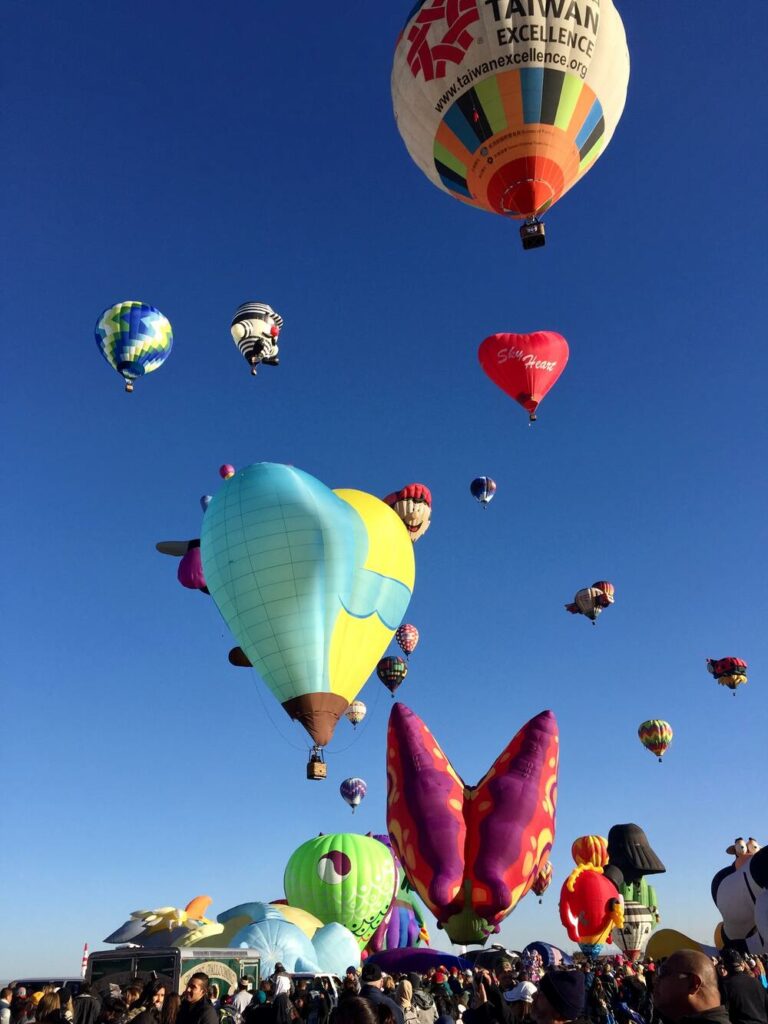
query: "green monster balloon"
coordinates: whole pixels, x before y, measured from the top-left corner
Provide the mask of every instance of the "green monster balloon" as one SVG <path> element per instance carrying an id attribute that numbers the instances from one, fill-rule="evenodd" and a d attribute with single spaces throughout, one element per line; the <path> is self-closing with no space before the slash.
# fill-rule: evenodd
<path id="1" fill-rule="evenodd" d="M 338 922 L 350 930 L 355 936 L 362 950 L 384 918 L 397 889 L 398 879 L 392 854 L 383 844 L 372 838 L 355 834 L 330 834 L 320 836 L 305 843 L 293 853 L 286 867 L 284 879 L 285 895 L 290 905 L 308 911 L 325 923 Z"/>

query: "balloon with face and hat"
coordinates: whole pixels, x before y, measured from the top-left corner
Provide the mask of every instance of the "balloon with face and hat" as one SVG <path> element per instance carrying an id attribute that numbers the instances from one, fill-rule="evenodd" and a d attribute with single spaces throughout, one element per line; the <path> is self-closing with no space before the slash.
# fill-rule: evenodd
<path id="1" fill-rule="evenodd" d="M 283 326 L 283 318 L 267 303 L 251 301 L 240 305 L 233 316 L 230 329 L 233 341 L 244 358 L 251 368 L 251 373 L 256 376 L 258 364 L 275 366 L 279 365 L 279 352 L 278 339 Z"/>

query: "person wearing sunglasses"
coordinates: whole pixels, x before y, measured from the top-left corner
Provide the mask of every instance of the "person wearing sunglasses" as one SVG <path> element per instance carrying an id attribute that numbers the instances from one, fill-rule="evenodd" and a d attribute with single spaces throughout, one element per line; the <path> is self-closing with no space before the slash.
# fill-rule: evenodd
<path id="1" fill-rule="evenodd" d="M 710 958 L 698 951 L 682 950 L 672 954 L 656 971 L 654 991 L 654 1007 L 664 1020 L 676 1024 L 730 1024 L 727 1010 L 722 1004 L 716 971 Z"/>

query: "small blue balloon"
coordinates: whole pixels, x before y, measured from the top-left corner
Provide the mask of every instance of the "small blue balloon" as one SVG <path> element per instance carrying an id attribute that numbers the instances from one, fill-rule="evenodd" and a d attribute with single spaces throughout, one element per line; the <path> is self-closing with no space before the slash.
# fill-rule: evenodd
<path id="1" fill-rule="evenodd" d="M 207 511 L 208 506 L 212 500 L 212 495 L 204 495 L 200 498 L 200 502 L 203 512 Z"/>

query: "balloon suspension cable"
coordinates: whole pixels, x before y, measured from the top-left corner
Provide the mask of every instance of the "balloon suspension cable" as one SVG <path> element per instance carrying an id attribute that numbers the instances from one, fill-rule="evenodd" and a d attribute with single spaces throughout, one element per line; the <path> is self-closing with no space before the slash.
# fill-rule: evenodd
<path id="1" fill-rule="evenodd" d="M 352 741 L 344 747 L 329 752 L 330 754 L 335 755 L 344 753 L 351 749 L 362 737 L 372 719 L 371 712 L 375 712 L 382 695 L 381 687 L 377 687 L 375 692 L 376 694 L 374 704 L 361 725 L 360 731 L 355 727 Z"/>
<path id="2" fill-rule="evenodd" d="M 307 744 L 304 746 L 299 746 L 286 736 L 278 724 L 271 715 L 262 695 L 260 687 L 254 678 L 252 678 L 252 683 L 258 695 L 263 709 L 266 716 L 281 739 L 293 749 L 305 753 L 308 751 L 313 752 L 316 750 L 323 753 L 318 747 Z"/>

